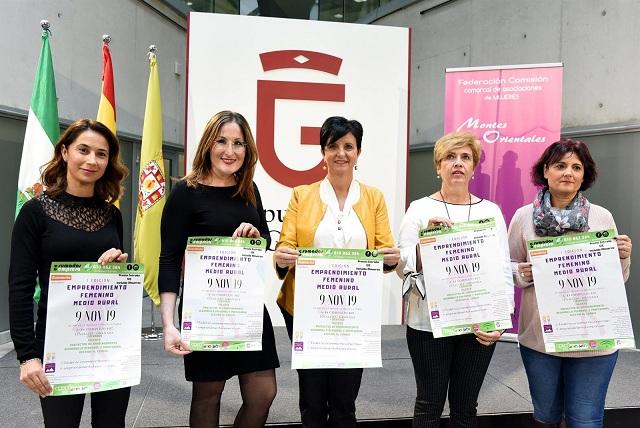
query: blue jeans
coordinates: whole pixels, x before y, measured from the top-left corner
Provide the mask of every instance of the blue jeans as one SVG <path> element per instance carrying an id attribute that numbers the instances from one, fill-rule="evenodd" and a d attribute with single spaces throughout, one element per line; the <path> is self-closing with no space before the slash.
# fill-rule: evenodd
<path id="1" fill-rule="evenodd" d="M 541 423 L 553 424 L 561 422 L 563 414 L 569 428 L 599 428 L 603 427 L 604 407 L 607 390 L 618 356 L 618 352 L 609 355 L 577 358 L 561 357 L 538 352 L 521 345 L 520 350 L 527 375 L 534 408 L 534 418 Z"/>

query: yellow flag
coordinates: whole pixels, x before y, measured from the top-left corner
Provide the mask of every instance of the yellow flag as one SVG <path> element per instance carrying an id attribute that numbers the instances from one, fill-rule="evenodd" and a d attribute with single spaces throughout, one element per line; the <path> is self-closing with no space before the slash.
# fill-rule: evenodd
<path id="1" fill-rule="evenodd" d="M 160 251 L 160 227 L 161 217 L 165 201 L 165 175 L 162 151 L 162 117 L 159 80 L 155 52 L 149 53 L 150 72 L 142 137 L 139 180 L 138 203 L 134 235 L 134 258 L 136 262 L 143 263 L 145 268 L 144 288 L 156 306 L 160 304 L 158 289 L 158 262 Z"/>

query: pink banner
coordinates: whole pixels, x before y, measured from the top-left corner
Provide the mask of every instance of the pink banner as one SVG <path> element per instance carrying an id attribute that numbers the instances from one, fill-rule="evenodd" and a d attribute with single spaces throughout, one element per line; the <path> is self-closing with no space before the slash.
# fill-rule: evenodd
<path id="1" fill-rule="evenodd" d="M 508 224 L 517 208 L 532 202 L 537 190 L 531 182 L 530 172 L 533 165 L 547 146 L 560 139 L 562 98 L 562 64 L 545 64 L 534 66 L 513 66 L 446 70 L 444 133 L 456 131 L 470 131 L 481 140 L 483 151 L 481 161 L 470 184 L 470 191 L 477 196 L 496 202 L 501 208 Z M 516 314 L 519 308 L 519 292 L 516 296 Z M 513 323 L 517 332 L 517 318 Z"/>

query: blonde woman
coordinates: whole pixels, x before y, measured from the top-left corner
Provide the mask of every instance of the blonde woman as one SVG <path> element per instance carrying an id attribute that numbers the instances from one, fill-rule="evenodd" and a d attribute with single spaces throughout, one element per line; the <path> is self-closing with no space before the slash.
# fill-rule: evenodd
<path id="1" fill-rule="evenodd" d="M 412 202 L 406 213 L 401 226 L 399 244 L 401 251 L 401 259 L 397 269 L 399 275 L 409 281 L 418 281 L 418 286 L 412 287 L 407 296 L 408 304 L 406 337 L 414 369 L 417 389 L 413 426 L 435 428 L 440 427 L 440 418 L 448 395 L 451 427 L 477 427 L 476 411 L 478 395 L 495 348 L 495 343 L 504 331 L 483 332 L 440 338 L 433 337 L 425 294 L 419 290 L 424 290 L 422 272 L 430 267 L 422 264 L 418 242 L 419 230 L 436 225 L 450 226 L 457 222 L 493 217 L 496 221 L 502 252 L 495 257 L 502 258 L 504 269 L 504 281 L 501 285 L 511 304 L 510 311 L 513 312 L 513 285 L 511 274 L 506 225 L 500 209 L 495 203 L 471 194 L 468 189 L 481 154 L 481 144 L 471 133 L 450 133 L 437 140 L 434 149 L 434 164 L 437 175 L 442 181 L 440 189 L 431 195 Z"/>

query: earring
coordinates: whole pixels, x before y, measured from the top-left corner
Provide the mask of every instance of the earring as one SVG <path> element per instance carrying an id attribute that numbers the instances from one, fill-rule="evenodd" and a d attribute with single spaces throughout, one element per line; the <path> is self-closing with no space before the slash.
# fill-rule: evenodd
<path id="1" fill-rule="evenodd" d="M 440 174 L 436 175 L 437 179 L 440 179 L 440 175 L 438 175 Z"/>
<path id="2" fill-rule="evenodd" d="M 326 162 L 324 165 L 323 163 L 322 169 L 326 171 L 327 169 Z"/>
<path id="3" fill-rule="evenodd" d="M 471 175 L 473 176 L 470 178 L 474 179 L 475 177 L 475 175 Z"/>
<path id="4" fill-rule="evenodd" d="M 357 164 L 355 164 L 354 167 L 355 170 L 359 169 L 358 168 Z"/>

